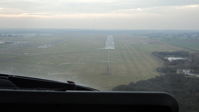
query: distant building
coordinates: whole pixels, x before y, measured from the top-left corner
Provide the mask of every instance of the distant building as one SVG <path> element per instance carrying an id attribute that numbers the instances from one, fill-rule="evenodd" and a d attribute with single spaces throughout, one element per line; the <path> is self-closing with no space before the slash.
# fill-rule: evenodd
<path id="1" fill-rule="evenodd" d="M 183 61 L 188 59 L 181 57 L 166 57 L 163 59 L 165 59 L 170 62 L 177 61 Z"/>
<path id="2" fill-rule="evenodd" d="M 177 69 L 176 73 L 179 74 L 191 75 L 192 74 L 190 69 Z"/>

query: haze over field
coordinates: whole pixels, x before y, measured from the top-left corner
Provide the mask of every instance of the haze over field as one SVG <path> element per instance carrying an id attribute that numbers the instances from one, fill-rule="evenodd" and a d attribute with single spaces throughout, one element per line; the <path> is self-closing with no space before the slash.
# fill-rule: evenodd
<path id="1" fill-rule="evenodd" d="M 104 90 L 109 90 L 118 85 L 127 84 L 133 81 L 134 82 L 141 80 L 145 80 L 160 75 L 156 70 L 162 63 L 152 55 L 153 52 L 160 51 L 171 51 L 182 50 L 182 48 L 160 41 L 161 38 L 152 38 L 146 33 L 149 31 L 97 31 L 75 30 L 49 30 L 1 30 L 0 37 L 1 42 L 0 47 L 0 72 L 5 73 L 44 78 L 56 80 L 65 81 L 71 80 L 81 84 Z"/>

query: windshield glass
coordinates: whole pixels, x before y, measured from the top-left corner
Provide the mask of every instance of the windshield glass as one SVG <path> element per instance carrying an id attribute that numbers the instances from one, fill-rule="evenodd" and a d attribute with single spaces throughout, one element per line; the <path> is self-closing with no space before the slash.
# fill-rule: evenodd
<path id="1" fill-rule="evenodd" d="M 55 0 L 0 0 L 0 73 L 40 78 L 66 82 L 67 81 L 73 81 L 80 85 L 86 86 L 101 90 L 126 91 L 160 91 L 169 92 L 180 102 L 180 112 L 199 112 L 199 27 L 198 21 L 199 19 L 199 0 Z"/>

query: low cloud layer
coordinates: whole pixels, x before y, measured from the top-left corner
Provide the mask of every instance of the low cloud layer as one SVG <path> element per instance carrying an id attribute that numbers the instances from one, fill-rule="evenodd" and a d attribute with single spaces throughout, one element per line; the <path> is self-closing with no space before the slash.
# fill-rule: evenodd
<path id="1" fill-rule="evenodd" d="M 199 26 L 198 22 L 199 18 L 198 11 L 199 13 L 199 1 L 193 0 L 111 0 L 107 1 L 103 0 L 58 0 L 57 1 L 51 0 L 41 0 L 43 1 L 35 0 L 0 0 L 0 28 L 70 28 L 93 29 L 189 29 L 198 30 Z"/>

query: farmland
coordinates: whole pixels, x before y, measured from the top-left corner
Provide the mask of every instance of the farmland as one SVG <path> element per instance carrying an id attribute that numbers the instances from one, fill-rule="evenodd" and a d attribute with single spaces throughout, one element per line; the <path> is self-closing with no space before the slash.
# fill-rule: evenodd
<path id="1" fill-rule="evenodd" d="M 163 63 L 151 54 L 152 52 L 165 51 L 172 51 L 183 50 L 183 48 L 177 47 L 154 38 L 150 38 L 146 36 L 140 35 L 135 35 L 132 33 L 119 33 L 99 31 L 98 32 L 84 31 L 69 31 L 59 33 L 55 32 L 51 33 L 20 33 L 16 36 L 6 36 L 2 32 L 0 39 L 0 72 L 3 73 L 14 74 L 26 76 L 30 76 L 50 79 L 62 81 L 66 81 L 71 80 L 79 84 L 103 90 L 110 90 L 117 85 L 126 84 L 155 77 L 155 76 L 160 75 L 155 71 Z M 110 34 L 114 39 L 114 49 L 105 49 L 105 45 L 107 38 Z"/>
<path id="2" fill-rule="evenodd" d="M 175 46 L 183 48 L 190 51 L 198 52 L 199 48 L 199 32 L 197 31 L 169 31 L 165 32 L 161 32 L 153 34 L 151 34 L 147 35 L 153 38 L 159 39 L 159 40 L 169 44 L 173 46 Z"/>

